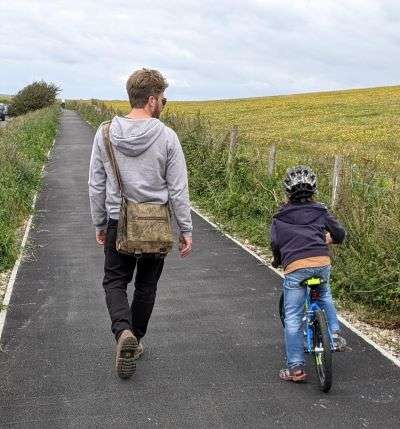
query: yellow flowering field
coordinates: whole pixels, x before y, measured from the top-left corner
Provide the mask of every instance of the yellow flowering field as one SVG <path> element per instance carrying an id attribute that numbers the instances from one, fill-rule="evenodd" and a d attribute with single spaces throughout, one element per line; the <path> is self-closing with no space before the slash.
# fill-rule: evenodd
<path id="1" fill-rule="evenodd" d="M 337 154 L 343 154 L 359 160 L 374 160 L 382 167 L 391 169 L 400 167 L 400 86 L 375 88 L 266 97 L 210 101 L 169 102 L 167 110 L 188 115 L 200 114 L 209 118 L 213 128 L 223 136 L 232 126 L 237 125 L 242 144 L 250 151 L 256 150 L 257 154 L 271 144 L 282 145 L 297 153 L 303 151 L 319 156 L 331 156 Z M 125 112 L 129 112 L 129 103 L 124 101 L 106 101 L 106 104 Z"/>
<path id="2" fill-rule="evenodd" d="M 177 115 L 165 115 L 164 120 L 178 132 L 185 152 L 189 174 L 191 200 L 212 215 L 214 219 L 230 233 L 266 250 L 269 246 L 269 228 L 273 215 L 284 200 L 282 181 L 287 167 L 303 163 L 311 166 L 318 176 L 318 192 L 317 199 L 333 209 L 348 231 L 348 237 L 343 246 L 334 249 L 335 263 L 332 286 L 336 296 L 346 308 L 362 309 L 364 319 L 392 328 L 400 326 L 399 254 L 400 232 L 400 184 L 397 178 L 400 165 L 399 147 L 400 129 L 400 86 L 343 91 L 247 99 L 194 102 L 168 102 L 168 111 Z M 109 110 L 95 99 L 93 102 L 71 102 L 70 107 L 78 110 L 84 118 L 97 126 L 115 114 L 114 108 L 123 113 L 129 111 L 128 102 L 108 101 Z M 332 208 L 332 189 L 335 160 L 333 156 L 340 153 L 347 155 L 342 164 L 338 204 Z M 235 153 L 228 151 L 229 139 L 227 134 L 235 124 L 239 129 L 239 145 Z M 272 143 L 278 146 L 274 174 L 269 174 L 269 147 Z"/>

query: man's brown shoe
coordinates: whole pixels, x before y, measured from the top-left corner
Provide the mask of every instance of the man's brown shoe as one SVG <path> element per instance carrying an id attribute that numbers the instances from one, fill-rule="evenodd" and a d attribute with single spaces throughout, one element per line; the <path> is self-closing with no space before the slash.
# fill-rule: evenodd
<path id="1" fill-rule="evenodd" d="M 136 338 L 131 331 L 126 329 L 127 330 L 123 330 L 118 339 L 116 351 L 116 367 L 117 373 L 120 378 L 128 378 L 132 376 L 136 369 L 135 357 L 135 353 L 138 347 L 138 343 Z"/>

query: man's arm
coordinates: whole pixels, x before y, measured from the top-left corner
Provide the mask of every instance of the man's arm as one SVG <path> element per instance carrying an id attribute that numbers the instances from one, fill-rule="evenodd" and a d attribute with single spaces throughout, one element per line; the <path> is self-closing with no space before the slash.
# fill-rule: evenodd
<path id="1" fill-rule="evenodd" d="M 166 178 L 170 202 L 180 231 L 180 248 L 182 256 L 186 256 L 190 253 L 192 244 L 192 223 L 189 197 L 187 171 L 185 159 L 181 145 L 175 133 L 173 131 L 173 139 L 168 148 Z"/>
<path id="2" fill-rule="evenodd" d="M 89 188 L 89 196 L 92 220 L 94 225 L 96 228 L 96 239 L 99 244 L 104 244 L 105 232 L 107 224 L 107 213 L 105 205 L 106 193 L 106 174 L 103 163 L 99 146 L 103 141 L 102 130 L 100 126 L 94 138 L 89 170 L 89 178 L 88 182 Z"/>

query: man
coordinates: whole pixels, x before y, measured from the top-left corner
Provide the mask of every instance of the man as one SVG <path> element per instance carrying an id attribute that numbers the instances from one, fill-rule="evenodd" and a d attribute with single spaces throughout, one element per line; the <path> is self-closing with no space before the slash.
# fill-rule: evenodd
<path id="1" fill-rule="evenodd" d="M 170 203 L 180 232 L 180 253 L 183 258 L 190 254 L 192 247 L 192 225 L 188 189 L 187 171 L 184 155 L 176 133 L 165 125 L 158 119 L 167 101 L 164 94 L 168 84 L 162 75 L 156 70 L 141 69 L 135 72 L 129 77 L 126 87 L 132 109 L 126 117 L 114 116 L 110 126 L 110 139 L 121 174 L 125 197 L 137 203 L 150 203 L 161 204 Z M 104 247 L 105 256 L 103 285 L 105 292 L 107 305 L 111 320 L 111 329 L 117 341 L 116 358 L 116 367 L 118 375 L 122 378 L 129 378 L 136 369 L 135 361 L 144 351 L 141 340 L 145 335 L 155 301 L 157 286 L 163 267 L 164 259 L 155 254 L 137 258 L 116 251 L 116 236 L 121 201 L 118 184 L 108 157 L 103 137 L 102 126 L 100 126 L 94 138 L 89 175 L 89 194 L 92 219 L 96 229 L 96 242 Z M 127 298 L 127 285 L 132 279 L 136 267 L 134 298 L 130 307 Z"/>

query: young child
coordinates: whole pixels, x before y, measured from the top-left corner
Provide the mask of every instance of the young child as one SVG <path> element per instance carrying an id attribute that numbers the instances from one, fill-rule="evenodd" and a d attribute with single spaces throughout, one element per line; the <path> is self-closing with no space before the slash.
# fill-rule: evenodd
<path id="1" fill-rule="evenodd" d="M 271 245 L 274 257 L 272 265 L 276 267 L 283 266 L 285 277 L 283 282 L 285 310 L 285 338 L 287 361 L 287 368 L 280 371 L 280 378 L 289 381 L 303 381 L 306 377 L 304 370 L 305 361 L 304 357 L 303 318 L 306 295 L 306 288 L 300 285 L 302 281 L 313 276 L 324 277 L 325 283 L 318 288 L 320 296 L 318 303 L 326 312 L 329 327 L 333 335 L 335 349 L 341 350 L 345 349 L 346 342 L 338 333 L 340 329 L 329 285 L 331 266 L 330 254 L 328 244 L 339 244 L 343 242 L 346 234 L 344 227 L 337 221 L 323 204 L 314 201 L 314 195 L 317 190 L 317 182 L 315 173 L 308 167 L 300 165 L 288 170 L 284 181 L 284 185 L 288 200 L 274 216 L 271 228 Z"/>

